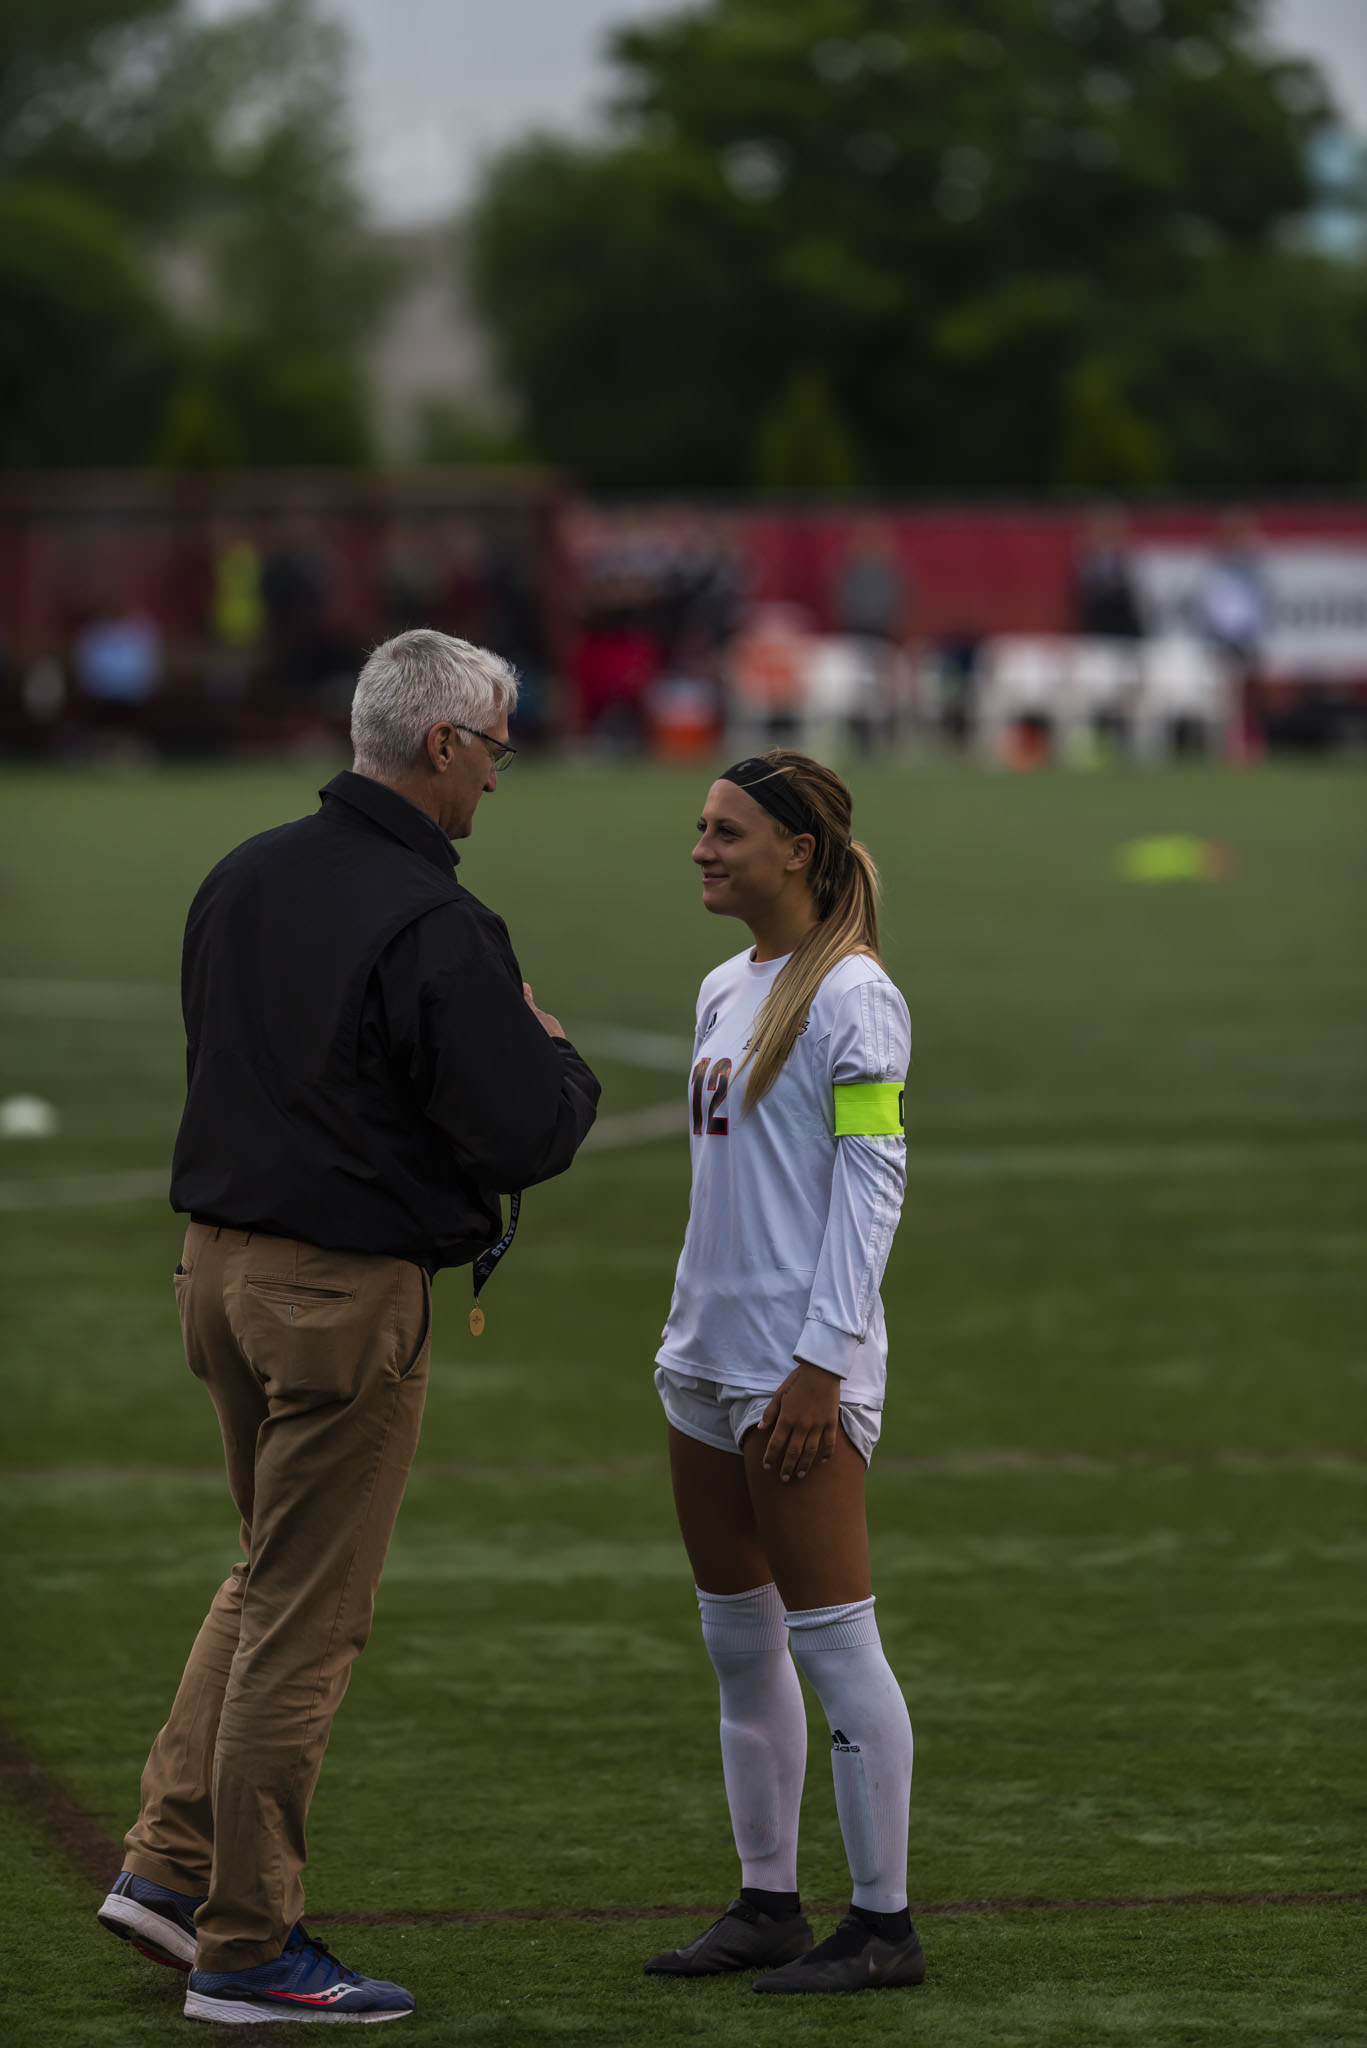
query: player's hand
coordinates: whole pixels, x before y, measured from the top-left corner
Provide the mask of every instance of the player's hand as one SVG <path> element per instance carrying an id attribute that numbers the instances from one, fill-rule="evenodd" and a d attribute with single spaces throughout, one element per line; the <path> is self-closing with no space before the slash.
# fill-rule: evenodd
<path id="1" fill-rule="evenodd" d="M 538 1007 L 535 1001 L 531 985 L 524 980 L 522 987 L 525 1001 L 549 1036 L 556 1037 L 566 1036 L 560 1021 L 554 1016 Z"/>
<path id="2" fill-rule="evenodd" d="M 799 1361 L 770 1399 L 758 1426 L 770 1432 L 762 1462 L 764 1471 L 778 1471 L 781 1482 L 804 1478 L 813 1464 L 827 1462 L 833 1456 L 838 1428 L 841 1381 L 838 1375 L 805 1361 Z"/>

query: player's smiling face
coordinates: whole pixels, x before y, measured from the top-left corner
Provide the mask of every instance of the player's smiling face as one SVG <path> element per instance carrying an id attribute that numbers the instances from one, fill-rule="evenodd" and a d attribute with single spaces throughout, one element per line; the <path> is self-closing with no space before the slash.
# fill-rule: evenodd
<path id="1" fill-rule="evenodd" d="M 714 913 L 738 917 L 748 922 L 756 915 L 763 916 L 793 885 L 795 840 L 782 834 L 775 819 L 744 791 L 732 783 L 720 779 L 710 789 L 698 824 L 699 836 L 690 856 L 701 872 L 703 905 Z"/>

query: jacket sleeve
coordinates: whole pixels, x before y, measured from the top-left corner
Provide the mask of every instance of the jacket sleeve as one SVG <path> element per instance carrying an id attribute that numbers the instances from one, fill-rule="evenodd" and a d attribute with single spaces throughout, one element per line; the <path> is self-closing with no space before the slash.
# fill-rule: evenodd
<path id="1" fill-rule="evenodd" d="M 425 1114 L 449 1140 L 457 1166 L 481 1186 L 504 1195 L 563 1173 L 593 1122 L 601 1084 L 568 1040 L 550 1038 L 524 1001 L 520 969 L 501 921 L 477 903 L 467 903 L 422 920 L 410 1074 Z"/>
<path id="2" fill-rule="evenodd" d="M 837 1136 L 828 1218 L 804 1327 L 792 1355 L 844 1377 L 851 1371 L 869 1327 L 899 1218 L 907 1178 L 904 1136 Z M 888 981 L 868 981 L 851 990 L 839 1004 L 828 1047 L 830 1086 L 853 1082 L 905 1083 L 910 1053 L 910 1029 L 906 1006 L 898 990 Z"/>

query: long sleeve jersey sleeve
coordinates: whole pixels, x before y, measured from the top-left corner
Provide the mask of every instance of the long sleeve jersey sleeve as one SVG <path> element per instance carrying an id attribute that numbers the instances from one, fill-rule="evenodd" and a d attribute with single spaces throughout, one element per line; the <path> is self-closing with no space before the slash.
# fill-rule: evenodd
<path id="1" fill-rule="evenodd" d="M 900 1216 L 906 1182 L 905 1136 L 851 1134 L 834 1137 L 835 1153 L 826 1226 L 804 1325 L 794 1355 L 846 1377 L 867 1337 Z M 879 1083 L 902 1089 L 910 1055 L 910 1028 L 905 1003 L 892 983 L 867 981 L 841 998 L 829 1039 L 829 1071 L 832 1099 L 840 1086 Z"/>

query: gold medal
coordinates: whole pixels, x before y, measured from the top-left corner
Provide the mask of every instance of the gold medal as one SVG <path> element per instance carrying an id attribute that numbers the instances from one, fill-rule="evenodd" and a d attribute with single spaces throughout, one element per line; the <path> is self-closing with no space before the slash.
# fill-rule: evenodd
<path id="1" fill-rule="evenodd" d="M 479 1336 L 485 1328 L 485 1315 L 477 1301 L 470 1311 L 469 1319 L 469 1329 L 472 1336 Z"/>

